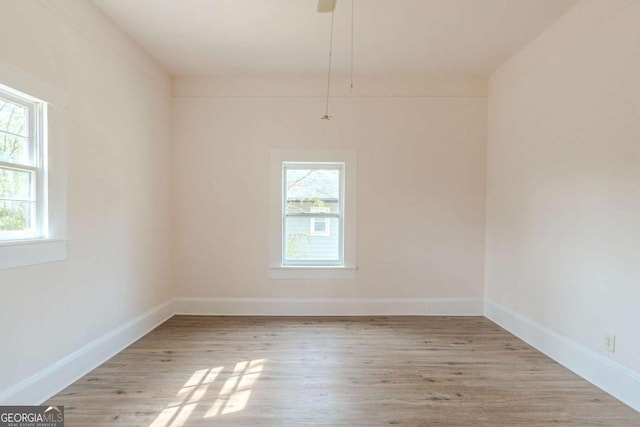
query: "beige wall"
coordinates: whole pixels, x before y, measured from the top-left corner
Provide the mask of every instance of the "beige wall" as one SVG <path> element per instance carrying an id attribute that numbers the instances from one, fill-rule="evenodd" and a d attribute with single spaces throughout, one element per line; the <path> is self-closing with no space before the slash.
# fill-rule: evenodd
<path id="1" fill-rule="evenodd" d="M 640 323 L 640 147 L 640 1 L 606 1 L 583 1 L 536 41 L 495 72 L 490 81 L 488 122 L 486 298 L 623 364 L 640 373 L 640 343 L 637 330 Z M 605 331 L 617 335 L 616 354 L 605 353 L 602 348 Z"/>
<path id="2" fill-rule="evenodd" d="M 484 257 L 484 189 L 486 100 L 483 96 L 425 97 L 338 97 L 331 100 L 332 121 L 319 120 L 325 109 L 322 97 L 299 96 L 283 90 L 287 96 L 228 96 L 216 96 L 216 84 L 179 79 L 173 83 L 177 96 L 174 103 L 174 145 L 173 162 L 175 210 L 172 241 L 175 277 L 180 297 L 296 298 L 354 298 L 481 297 Z M 357 223 L 357 280 L 271 280 L 269 274 L 269 161 L 271 148 L 288 149 L 347 149 L 356 151 L 358 164 Z M 273 94 L 273 86 L 253 82 L 239 87 L 259 88 L 254 93 Z"/>
<path id="3" fill-rule="evenodd" d="M 332 121 L 322 121 L 324 78 L 279 78 L 257 81 L 242 78 L 174 79 L 174 100 L 169 95 L 170 77 L 86 1 L 0 1 L 0 37 L 11 42 L 0 44 L 0 61 L 18 67 L 67 92 L 68 142 L 69 260 L 0 272 L 0 393 L 174 295 L 184 297 L 291 298 L 483 298 L 601 353 L 604 332 L 617 335 L 617 353 L 605 355 L 640 373 L 640 349 L 634 326 L 640 322 L 639 218 L 640 101 L 640 2 L 631 0 L 585 0 L 492 75 L 487 110 L 485 79 L 360 79 L 351 95 L 346 80 L 338 75 L 331 105 Z M 358 153 L 357 225 L 357 278 L 353 280 L 273 280 L 269 273 L 269 162 L 271 149 L 349 149 Z"/>
<path id="4" fill-rule="evenodd" d="M 168 228 L 170 116 L 169 78 L 146 55 L 115 28 L 87 2 L 71 0 L 63 2 L 1 0 L 0 6 L 0 62 L 19 68 L 45 82 L 66 91 L 68 128 L 68 212 L 69 256 L 67 261 L 0 271 L 0 391 L 4 390 L 169 298 L 168 243 L 165 236 Z"/>

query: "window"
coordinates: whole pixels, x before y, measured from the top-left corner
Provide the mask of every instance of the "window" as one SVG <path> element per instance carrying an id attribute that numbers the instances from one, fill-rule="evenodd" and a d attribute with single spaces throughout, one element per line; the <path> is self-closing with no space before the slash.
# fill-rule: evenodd
<path id="1" fill-rule="evenodd" d="M 348 150 L 286 149 L 271 149 L 270 184 L 270 278 L 275 279 L 354 279 L 356 275 L 356 187 L 357 168 L 355 151 Z"/>
<path id="2" fill-rule="evenodd" d="M 65 91 L 8 63 L 4 63 L 0 57 L 0 270 L 63 260 L 67 259 L 67 119 L 66 113 L 67 95 Z"/>
<path id="3" fill-rule="evenodd" d="M 46 213 L 45 144 L 46 103 L 25 94 L 0 85 L 0 241 L 17 240 L 43 237 L 46 233 Z"/>
<path id="4" fill-rule="evenodd" d="M 343 265 L 343 203 L 344 163 L 300 163 L 284 162 L 283 168 L 283 265 Z"/>

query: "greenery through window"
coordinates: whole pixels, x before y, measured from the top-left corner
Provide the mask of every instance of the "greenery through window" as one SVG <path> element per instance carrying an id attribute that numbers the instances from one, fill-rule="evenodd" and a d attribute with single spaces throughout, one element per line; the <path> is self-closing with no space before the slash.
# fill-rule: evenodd
<path id="1" fill-rule="evenodd" d="M 44 104 L 32 98 L 0 85 L 0 240 L 6 240 L 36 237 L 42 233 L 43 193 L 43 124 Z"/>

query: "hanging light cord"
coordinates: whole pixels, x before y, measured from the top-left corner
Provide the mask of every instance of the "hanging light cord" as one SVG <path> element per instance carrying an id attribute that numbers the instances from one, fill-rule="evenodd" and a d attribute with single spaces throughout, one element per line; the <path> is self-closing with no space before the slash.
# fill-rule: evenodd
<path id="1" fill-rule="evenodd" d="M 326 102 L 325 115 L 321 118 L 325 120 L 330 120 L 331 116 L 329 116 L 329 103 L 330 91 L 331 73 L 332 53 L 333 31 L 334 21 L 335 5 L 334 3 L 334 7 L 331 13 L 331 29 L 330 33 L 329 54 L 329 61 L 328 72 L 327 85 Z"/>
<path id="2" fill-rule="evenodd" d="M 351 57 L 350 80 L 350 89 L 352 93 L 353 91 L 353 80 L 354 58 L 354 1 L 356 0 L 352 0 L 351 3 Z"/>

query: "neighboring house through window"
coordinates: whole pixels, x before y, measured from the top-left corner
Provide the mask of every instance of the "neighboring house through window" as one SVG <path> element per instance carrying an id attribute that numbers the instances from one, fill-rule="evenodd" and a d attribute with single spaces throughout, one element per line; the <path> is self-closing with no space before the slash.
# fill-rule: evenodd
<path id="1" fill-rule="evenodd" d="M 310 226 L 310 236 L 320 236 L 329 237 L 331 234 L 331 229 L 329 219 L 325 217 L 316 217 L 311 217 Z M 311 213 L 330 213 L 331 209 L 330 207 L 317 207 L 313 206 L 309 209 Z"/>
<path id="2" fill-rule="evenodd" d="M 285 162 L 283 168 L 283 265 L 343 265 L 343 199 L 344 163 L 305 163 Z"/>

